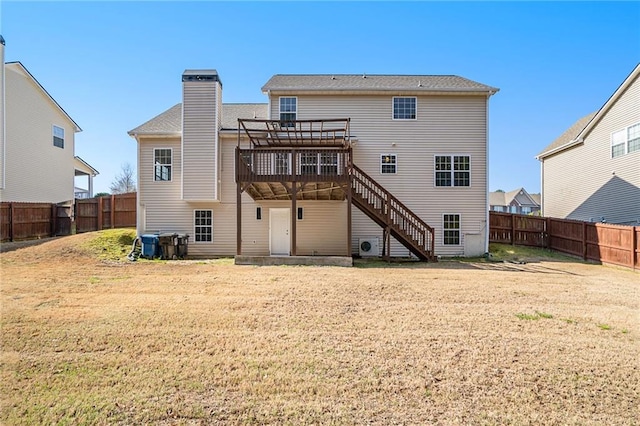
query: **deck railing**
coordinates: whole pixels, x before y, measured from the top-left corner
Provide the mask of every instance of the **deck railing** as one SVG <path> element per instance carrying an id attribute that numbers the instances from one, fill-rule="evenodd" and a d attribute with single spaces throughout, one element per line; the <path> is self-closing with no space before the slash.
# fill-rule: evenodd
<path id="1" fill-rule="evenodd" d="M 285 181 L 312 182 L 333 182 L 348 181 L 348 170 L 350 159 L 350 149 L 244 149 L 236 148 L 236 178 L 238 182 L 260 182 Z"/>
<path id="2" fill-rule="evenodd" d="M 434 260 L 434 230 L 388 191 L 357 166 L 353 165 L 352 179 L 353 201 L 360 209 L 381 226 L 388 226 L 391 233 L 406 247 L 423 260 Z"/>

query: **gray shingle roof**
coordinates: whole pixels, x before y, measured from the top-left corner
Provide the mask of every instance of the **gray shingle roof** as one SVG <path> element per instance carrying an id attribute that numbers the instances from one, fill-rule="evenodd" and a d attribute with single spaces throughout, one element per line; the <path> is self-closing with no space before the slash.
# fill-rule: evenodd
<path id="1" fill-rule="evenodd" d="M 182 104 L 178 103 L 169 109 L 139 126 L 128 132 L 131 135 L 141 134 L 158 135 L 165 135 L 180 134 L 182 130 Z M 268 105 L 261 103 L 252 103 L 248 104 L 222 104 L 222 129 L 237 129 L 237 122 L 238 118 L 261 118 L 266 119 L 268 112 Z"/>
<path id="2" fill-rule="evenodd" d="M 577 121 L 568 129 L 563 133 L 542 151 L 538 155 L 538 157 L 542 156 L 570 142 L 577 137 L 580 133 L 594 117 L 597 113 L 597 111 L 584 116 Z"/>
<path id="3" fill-rule="evenodd" d="M 276 74 L 262 88 L 262 92 L 271 91 L 413 91 L 418 92 L 422 91 L 487 92 L 497 92 L 499 89 L 457 76 L 450 75 L 338 75 L 325 74 L 321 75 L 290 75 Z"/>

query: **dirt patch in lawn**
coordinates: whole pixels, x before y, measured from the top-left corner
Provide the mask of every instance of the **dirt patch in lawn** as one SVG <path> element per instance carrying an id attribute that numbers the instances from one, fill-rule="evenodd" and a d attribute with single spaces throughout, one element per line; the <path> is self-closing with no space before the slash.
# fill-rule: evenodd
<path id="1" fill-rule="evenodd" d="M 230 259 L 207 261 L 125 261 L 100 259 L 89 247 L 97 235 L 92 233 L 58 239 L 1 254 L 2 352 L 0 384 L 2 424 L 82 423 L 87 424 L 472 424 L 636 424 L 640 415 L 639 317 L 640 275 L 628 270 L 540 256 L 531 262 L 358 263 L 354 268 L 324 267 L 267 267 L 235 266 Z"/>

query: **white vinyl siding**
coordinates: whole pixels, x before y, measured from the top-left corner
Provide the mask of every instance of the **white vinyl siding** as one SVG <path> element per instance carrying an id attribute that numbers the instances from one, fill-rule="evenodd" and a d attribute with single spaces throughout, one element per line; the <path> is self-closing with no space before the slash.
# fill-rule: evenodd
<path id="1" fill-rule="evenodd" d="M 185 200 L 196 201 L 214 201 L 218 199 L 218 169 L 219 165 L 218 128 L 219 117 L 218 110 L 220 91 L 220 83 L 213 81 L 184 81 L 183 86 L 183 129 L 182 160 L 184 164 L 182 171 L 182 196 Z M 177 162 L 174 160 L 174 169 Z"/>
<path id="2" fill-rule="evenodd" d="M 139 170 L 147 170 L 146 174 L 139 178 L 139 208 L 138 233 L 173 232 L 190 234 L 189 258 L 200 258 L 236 255 L 236 191 L 234 159 L 237 140 L 235 135 L 221 138 L 221 181 L 220 202 L 187 201 L 180 198 L 182 166 L 180 146 L 180 139 L 144 138 L 138 150 L 139 160 Z M 297 255 L 346 255 L 347 215 L 347 201 L 300 201 L 296 204 L 304 209 L 304 220 L 297 222 Z M 247 255 L 269 255 L 269 208 L 287 208 L 291 206 L 291 201 L 264 201 L 256 202 L 243 192 L 242 197 L 242 254 Z M 153 148 L 173 148 L 173 180 L 157 186 L 153 180 Z M 213 220 L 212 243 L 195 243 L 194 210 L 211 210 Z M 257 208 L 261 208 L 261 220 L 257 220 Z M 332 232 L 326 232 L 329 225 Z"/>
<path id="3" fill-rule="evenodd" d="M 168 148 L 154 148 L 154 181 L 172 181 L 172 149 Z"/>
<path id="4" fill-rule="evenodd" d="M 435 247 L 436 254 L 445 256 L 464 255 L 464 234 L 483 234 L 487 221 L 486 117 L 487 96 L 457 95 L 453 96 L 437 95 L 417 95 L 417 120 L 393 120 L 390 113 L 390 96 L 361 94 L 343 95 L 298 95 L 298 120 L 333 119 L 337 117 L 350 117 L 351 134 L 359 142 L 353 147 L 354 163 L 375 179 L 428 224 L 434 227 L 436 232 Z M 442 147 L 454 147 L 459 152 L 469 156 L 472 161 L 470 173 L 470 186 L 465 188 L 443 187 L 435 188 L 434 155 L 447 154 Z M 453 211 L 461 214 L 461 246 L 443 246 L 442 241 L 442 214 Z M 382 241 L 382 229 L 354 207 L 352 245 L 355 254 L 359 237 L 379 237 Z M 395 154 L 402 163 L 395 174 L 380 174 L 380 153 Z M 392 238 L 391 251 L 392 256 L 409 256 L 409 250 Z M 271 116 L 278 116 L 278 97 L 282 93 L 274 93 L 271 104 Z"/>
<path id="5" fill-rule="evenodd" d="M 640 218 L 640 167 L 640 151 L 636 151 L 612 158 L 612 135 L 621 130 L 626 130 L 640 123 L 640 80 L 636 78 L 583 139 L 584 143 L 545 158 L 542 165 L 543 175 L 543 216 L 583 220 L 600 220 L 603 216 L 608 223 L 633 224 Z M 584 177 L 588 170 L 588 180 Z"/>
<path id="6" fill-rule="evenodd" d="M 74 147 L 75 125 L 51 100 L 33 80 L 31 76 L 27 75 L 19 64 L 5 64 L 5 105 L 10 107 L 5 108 L 5 139 L 3 156 L 5 177 L 4 188 L 0 190 L 1 201 L 58 203 L 72 201 L 75 196 L 74 189 L 75 171 Z M 54 145 L 54 125 L 62 130 L 64 137 L 64 150 Z"/>

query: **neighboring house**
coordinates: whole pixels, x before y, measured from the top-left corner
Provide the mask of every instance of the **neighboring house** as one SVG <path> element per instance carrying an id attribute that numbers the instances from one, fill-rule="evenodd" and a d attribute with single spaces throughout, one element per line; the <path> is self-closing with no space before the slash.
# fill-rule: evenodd
<path id="1" fill-rule="evenodd" d="M 82 160 L 78 161 L 74 155 L 75 142 L 74 137 L 81 129 L 26 68 L 19 62 L 4 63 L 4 39 L 0 43 L 2 61 L 1 78 L 3 90 L 0 94 L 2 109 L 0 119 L 2 139 L 0 141 L 0 201 L 25 202 L 70 203 L 74 200 L 74 181 L 76 173 L 84 173 L 89 169 L 90 174 L 96 171 Z"/>
<path id="2" fill-rule="evenodd" d="M 539 194 L 530 194 L 523 188 L 519 188 L 509 192 L 498 191 L 494 192 L 490 192 L 490 210 L 498 212 L 505 212 L 519 214 L 539 214 L 540 210 L 540 199 Z"/>
<path id="3" fill-rule="evenodd" d="M 86 188 L 75 186 L 75 198 L 93 198 L 93 178 L 99 174 L 99 172 L 80 157 L 75 155 L 75 169 L 76 185 L 81 184 L 81 181 L 86 180 Z"/>
<path id="4" fill-rule="evenodd" d="M 455 76 L 351 75 L 275 75 L 261 88 L 268 98 L 267 104 L 223 104 L 221 79 L 215 70 L 186 70 L 182 77 L 183 101 L 129 132 L 138 143 L 138 233 L 173 232 L 190 234 L 189 254 L 197 257 L 239 255 L 259 256 L 280 255 L 335 256 L 370 255 L 413 256 L 426 260 L 439 256 L 484 254 L 488 245 L 487 134 L 488 100 L 498 89 Z"/>
<path id="5" fill-rule="evenodd" d="M 639 63 L 613 94 L 599 110 L 580 119 L 535 158 L 541 161 L 542 185 L 542 209 L 544 216 L 621 224 L 640 224 L 640 65 Z"/>

